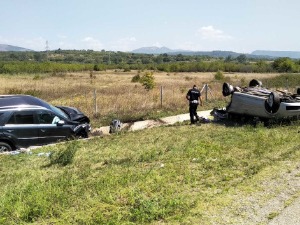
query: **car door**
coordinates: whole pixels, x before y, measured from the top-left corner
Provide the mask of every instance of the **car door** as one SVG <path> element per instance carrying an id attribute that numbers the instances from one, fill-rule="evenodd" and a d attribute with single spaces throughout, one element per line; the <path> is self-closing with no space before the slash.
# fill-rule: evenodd
<path id="1" fill-rule="evenodd" d="M 58 116 L 52 112 L 47 110 L 38 110 L 36 114 L 38 123 L 39 123 L 39 135 L 38 133 L 40 143 L 42 144 L 46 144 L 56 142 L 60 140 L 65 140 L 69 138 L 73 135 L 73 130 L 72 132 L 73 125 L 68 124 L 68 123 Z M 64 123 L 61 122 L 64 121 Z"/>
<path id="2" fill-rule="evenodd" d="M 39 140 L 38 135 L 39 127 L 36 121 L 34 116 L 35 112 L 32 110 L 23 110 L 21 111 L 15 111 L 11 114 L 9 118 L 2 128 L 3 136 L 4 136 L 13 141 L 17 147 L 26 147 L 34 145 L 39 145 Z"/>

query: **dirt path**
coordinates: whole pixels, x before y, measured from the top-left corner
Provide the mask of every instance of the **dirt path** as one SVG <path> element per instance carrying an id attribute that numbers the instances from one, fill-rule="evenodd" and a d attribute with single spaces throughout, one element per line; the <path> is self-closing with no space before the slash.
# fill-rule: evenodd
<path id="1" fill-rule="evenodd" d="M 247 184 L 243 187 L 237 189 L 229 194 L 230 203 L 214 215 L 209 215 L 209 217 L 214 218 L 212 224 L 220 224 L 225 225 L 232 224 L 241 225 L 239 224 L 248 225 L 300 225 L 300 162 L 282 162 L 273 172 L 271 167 L 270 169 L 259 176 L 258 180 L 255 179 L 255 190 L 247 191 Z"/>
<path id="2" fill-rule="evenodd" d="M 300 198 L 297 198 L 293 203 L 282 211 L 279 216 L 278 216 L 272 220 L 269 224 L 270 225 L 284 225 L 282 224 L 291 225 L 299 225 L 300 223 Z"/>

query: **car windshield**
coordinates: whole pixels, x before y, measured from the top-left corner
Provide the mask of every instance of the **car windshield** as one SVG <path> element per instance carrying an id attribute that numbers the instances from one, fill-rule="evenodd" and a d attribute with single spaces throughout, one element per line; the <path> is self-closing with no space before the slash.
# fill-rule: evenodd
<path id="1" fill-rule="evenodd" d="M 52 111 L 59 115 L 65 119 L 69 119 L 68 120 L 70 119 L 68 115 L 58 108 L 50 104 L 49 105 Z"/>

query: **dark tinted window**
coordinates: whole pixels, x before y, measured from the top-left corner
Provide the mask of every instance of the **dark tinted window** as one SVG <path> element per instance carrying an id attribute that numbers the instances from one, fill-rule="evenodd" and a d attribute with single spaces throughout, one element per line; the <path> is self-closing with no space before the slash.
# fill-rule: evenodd
<path id="1" fill-rule="evenodd" d="M 17 112 L 13 113 L 11 117 L 8 121 L 7 124 L 34 124 L 34 115 L 32 111 L 23 111 L 21 112 Z"/>
<path id="2" fill-rule="evenodd" d="M 37 118 L 39 123 L 42 124 L 55 124 L 58 120 L 59 122 L 59 118 L 56 122 L 56 118 L 57 118 L 53 113 L 45 111 L 41 111 L 37 113 Z"/>

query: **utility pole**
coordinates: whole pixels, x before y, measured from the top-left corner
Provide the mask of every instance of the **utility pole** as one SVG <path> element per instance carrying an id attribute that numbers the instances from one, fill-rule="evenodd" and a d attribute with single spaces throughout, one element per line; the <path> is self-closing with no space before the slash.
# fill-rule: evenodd
<path id="1" fill-rule="evenodd" d="M 48 61 L 48 53 L 49 49 L 48 40 L 46 40 L 46 48 L 45 46 L 46 54 L 46 61 Z"/>

